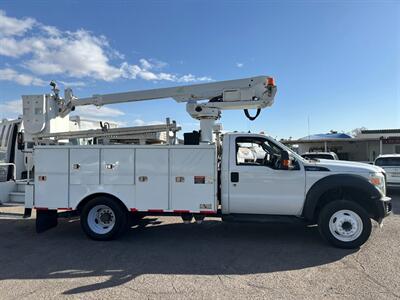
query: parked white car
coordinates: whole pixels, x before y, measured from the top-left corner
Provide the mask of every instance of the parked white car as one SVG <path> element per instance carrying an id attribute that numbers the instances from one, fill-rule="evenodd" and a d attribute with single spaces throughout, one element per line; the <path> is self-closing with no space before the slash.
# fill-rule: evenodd
<path id="1" fill-rule="evenodd" d="M 399 187 L 400 189 L 400 154 L 384 154 L 386 155 L 381 155 L 377 157 L 374 163 L 376 165 L 384 169 L 386 173 L 387 177 L 387 186 L 390 187 Z"/>

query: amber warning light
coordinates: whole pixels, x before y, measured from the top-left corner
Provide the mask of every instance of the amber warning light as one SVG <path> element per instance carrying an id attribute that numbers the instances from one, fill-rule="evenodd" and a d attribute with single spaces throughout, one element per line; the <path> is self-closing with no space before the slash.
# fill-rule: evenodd
<path id="1" fill-rule="evenodd" d="M 267 85 L 272 86 L 270 85 L 275 86 L 275 81 L 273 77 L 268 77 L 266 81 Z"/>

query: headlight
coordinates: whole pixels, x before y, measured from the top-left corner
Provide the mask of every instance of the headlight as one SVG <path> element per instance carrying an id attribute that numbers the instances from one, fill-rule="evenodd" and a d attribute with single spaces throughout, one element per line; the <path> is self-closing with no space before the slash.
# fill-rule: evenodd
<path id="1" fill-rule="evenodd" d="M 385 180 L 385 178 L 383 174 L 381 173 L 371 173 L 370 176 L 369 180 L 371 184 L 372 184 L 384 195 L 386 195 Z"/>

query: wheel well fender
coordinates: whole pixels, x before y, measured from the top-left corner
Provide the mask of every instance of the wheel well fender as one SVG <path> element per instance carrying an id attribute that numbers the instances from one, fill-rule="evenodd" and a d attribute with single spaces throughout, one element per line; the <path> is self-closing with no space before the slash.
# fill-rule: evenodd
<path id="1" fill-rule="evenodd" d="M 314 183 L 307 193 L 303 210 L 302 216 L 309 221 L 315 221 L 317 216 L 318 211 L 322 206 L 331 201 L 346 198 L 349 200 L 355 201 L 365 208 L 372 218 L 375 218 L 377 213 L 376 208 L 376 200 L 380 198 L 381 196 L 380 192 L 364 177 L 354 174 L 336 174 L 325 177 Z"/>
<path id="2" fill-rule="evenodd" d="M 82 199 L 77 206 L 76 210 L 80 213 L 81 212 L 83 207 L 91 200 L 98 197 L 106 197 L 112 199 L 118 203 L 119 205 L 127 210 L 128 210 L 127 206 L 117 197 L 114 195 L 106 193 L 93 193 L 95 194 L 91 194 Z"/>

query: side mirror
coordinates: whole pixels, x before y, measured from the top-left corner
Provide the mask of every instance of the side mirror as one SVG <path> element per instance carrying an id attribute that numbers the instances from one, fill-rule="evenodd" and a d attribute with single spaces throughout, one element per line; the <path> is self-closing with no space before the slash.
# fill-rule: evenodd
<path id="1" fill-rule="evenodd" d="M 287 170 L 289 170 L 291 167 L 291 162 L 289 152 L 285 150 L 284 149 L 281 153 L 281 163 L 282 169 Z"/>
<path id="2" fill-rule="evenodd" d="M 17 135 L 17 149 L 20 150 L 24 150 L 24 137 L 22 132 L 18 132 Z"/>

